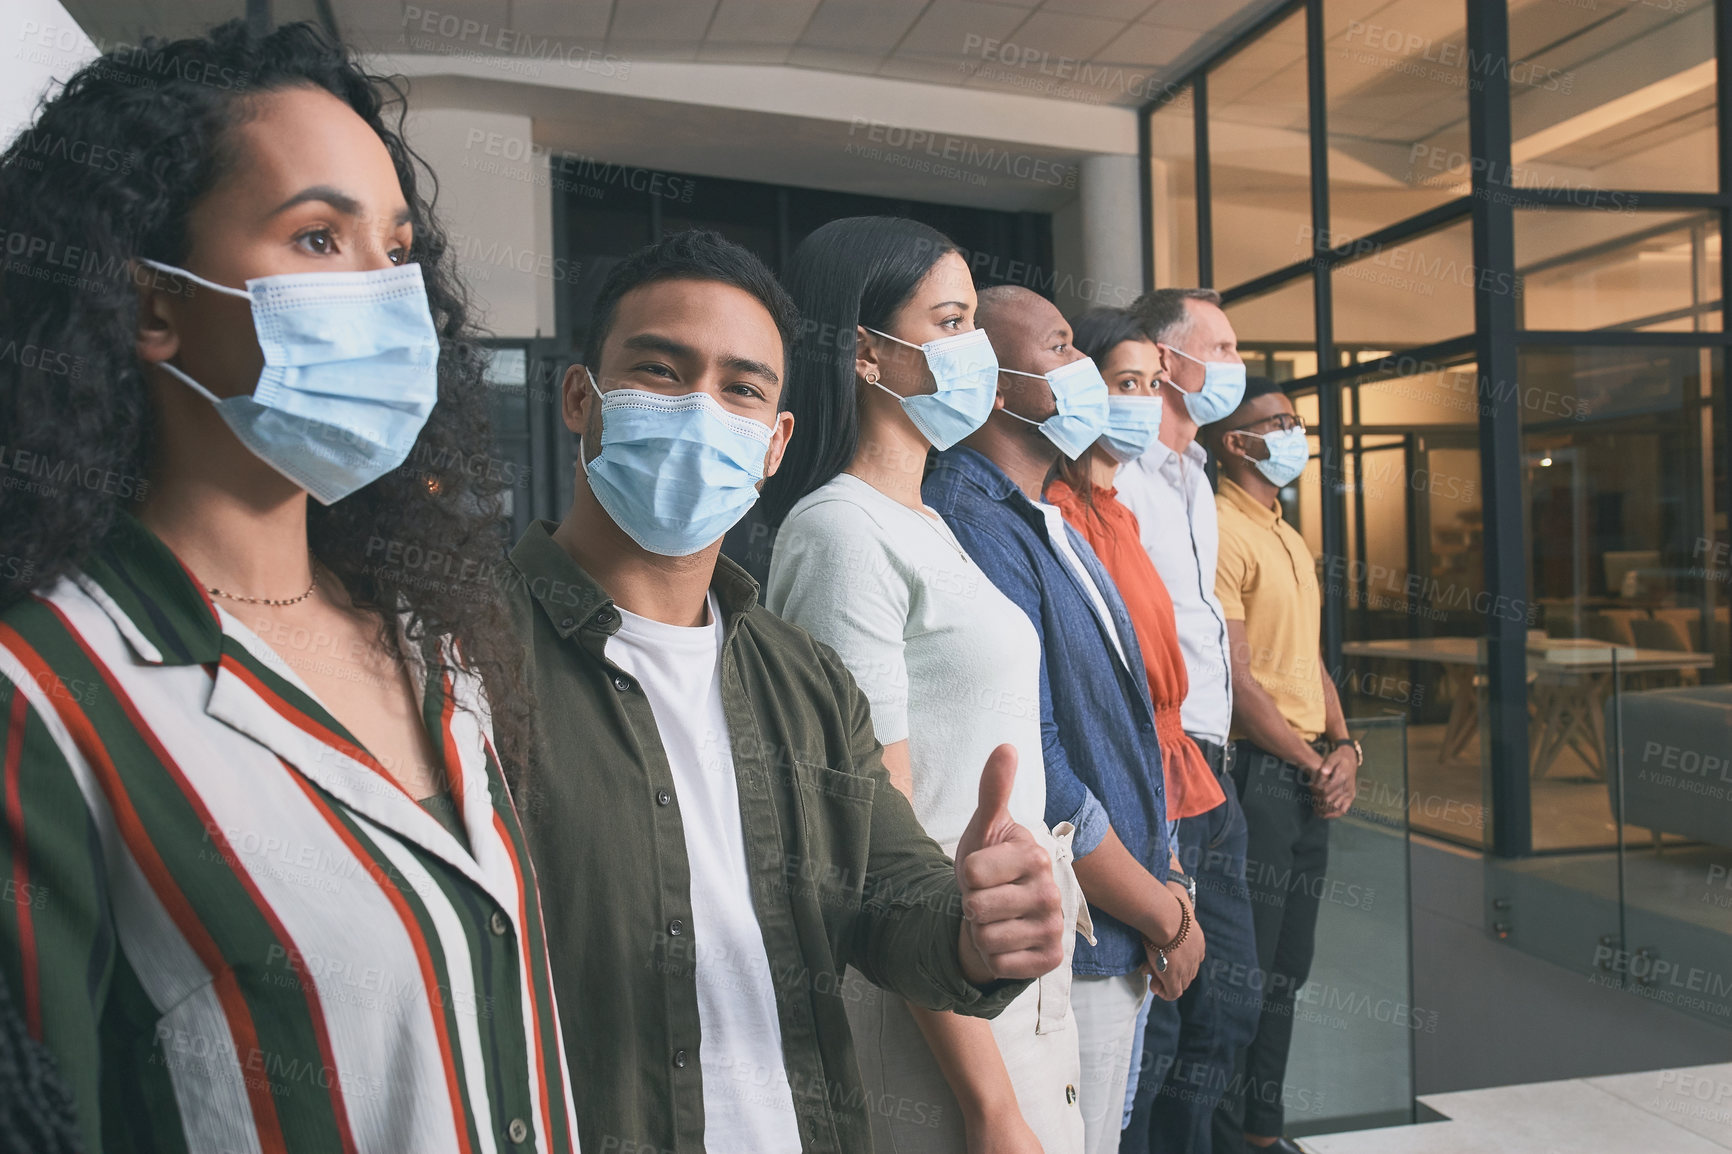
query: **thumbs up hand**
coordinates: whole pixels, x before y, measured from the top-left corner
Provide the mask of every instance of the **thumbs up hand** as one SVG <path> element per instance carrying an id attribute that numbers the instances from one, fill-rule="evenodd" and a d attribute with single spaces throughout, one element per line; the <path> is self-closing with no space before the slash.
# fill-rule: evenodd
<path id="1" fill-rule="evenodd" d="M 978 807 L 956 847 L 955 868 L 962 899 L 964 922 L 959 941 L 959 955 L 966 977 L 977 986 L 999 979 L 1028 979 L 1042 976 L 1062 963 L 1065 932 L 1060 894 L 1053 873 L 1053 858 L 1028 830 L 1009 817 L 1008 805 L 1017 769 L 1016 749 L 1007 744 L 998 746 L 989 757 L 980 780 Z"/>

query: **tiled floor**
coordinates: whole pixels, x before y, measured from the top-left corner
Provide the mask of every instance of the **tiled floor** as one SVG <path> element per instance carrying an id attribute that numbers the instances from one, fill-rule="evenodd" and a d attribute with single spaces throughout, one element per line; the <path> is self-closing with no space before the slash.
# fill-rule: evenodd
<path id="1" fill-rule="evenodd" d="M 1445 1116 L 1447 1121 L 1308 1138 L 1299 1144 L 1312 1154 L 1725 1154 L 1732 1149 L 1732 1063 L 1719 1065 L 1504 1087 L 1421 1097 L 1425 1104 Z"/>
<path id="2" fill-rule="evenodd" d="M 1413 801 L 1409 813 L 1415 829 L 1459 843 L 1479 846 L 1484 840 L 1484 770 L 1477 760 L 1440 760 L 1443 725 L 1429 724 L 1408 727 L 1409 787 Z M 1533 838 L 1535 851 L 1616 848 L 1617 834 L 1605 781 L 1593 775 L 1573 752 L 1563 752 L 1546 777 L 1532 781 Z M 1650 836 L 1646 829 L 1630 826 L 1624 834 L 1628 845 L 1647 846 Z"/>

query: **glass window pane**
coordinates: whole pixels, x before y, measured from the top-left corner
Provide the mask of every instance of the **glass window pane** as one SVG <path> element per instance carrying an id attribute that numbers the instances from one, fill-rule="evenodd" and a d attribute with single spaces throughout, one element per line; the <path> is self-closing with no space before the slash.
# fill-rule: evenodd
<path id="1" fill-rule="evenodd" d="M 1278 494 L 1285 518 L 1300 532 L 1314 558 L 1321 558 L 1323 550 L 1322 539 L 1322 504 L 1321 471 L 1318 455 L 1320 442 L 1313 424 L 1307 423 L 1310 458 L 1301 477 Z M 1304 411 L 1317 409 L 1315 389 L 1289 395 L 1302 419 Z"/>
<path id="2" fill-rule="evenodd" d="M 1480 404 L 1483 384 L 1474 361 L 1439 363 L 1392 355 L 1378 366 L 1392 375 L 1353 386 L 1350 396 L 1352 406 L 1344 418 L 1351 427 L 1393 433 L 1420 426 L 1459 426 L 1477 431 Z"/>
<path id="3" fill-rule="evenodd" d="M 1707 211 L 1662 213 L 1559 211 L 1534 209 L 1515 212 L 1515 255 L 1521 282 L 1523 327 L 1531 329 L 1622 329 L 1656 331 L 1720 331 L 1720 235 L 1715 214 Z"/>
<path id="4" fill-rule="evenodd" d="M 1687 652 L 1708 665 L 1664 674 L 1639 661 L 1623 664 L 1613 703 L 1620 729 L 1608 745 L 1609 772 L 1621 771 L 1622 805 L 1613 808 L 1623 827 L 1625 916 L 1629 941 L 1678 964 L 1682 973 L 1723 971 L 1732 861 L 1732 820 L 1732 769 L 1727 769 L 1729 674 L 1732 640 L 1726 599 L 1732 591 L 1732 540 L 1727 531 L 1727 431 L 1722 353 L 1697 353 L 1704 363 L 1693 390 L 1685 380 L 1681 444 L 1692 460 L 1678 478 L 1686 488 L 1704 482 L 1699 518 L 1681 525 L 1685 540 L 1700 530 L 1685 552 L 1662 547 L 1662 569 L 1688 564 L 1665 602 L 1647 608 L 1648 621 L 1633 625 L 1638 646 L 1658 646 L 1673 654 Z M 1710 1022 L 1732 1021 L 1732 998 L 1722 982 L 1699 999 L 1679 999 L 1677 1007 Z M 1668 596 L 1657 581 L 1639 570 L 1619 582 L 1620 594 L 1638 601 Z M 1626 986 L 1642 977 L 1630 974 Z"/>
<path id="5" fill-rule="evenodd" d="M 1476 276 L 1472 258 L 1472 222 L 1466 219 L 1439 230 L 1380 248 L 1357 260 L 1336 266 L 1332 271 L 1335 336 L 1339 351 L 1360 362 L 1368 352 L 1384 355 L 1391 349 L 1409 348 L 1471 333 L 1475 324 L 1473 292 Z"/>
<path id="6" fill-rule="evenodd" d="M 1512 183 L 1520 187 L 1553 187 L 1582 190 L 1627 189 L 1713 192 L 1717 186 L 1714 35 L 1714 4 L 1648 0 L 1641 2 L 1564 4 L 1551 0 L 1510 0 Z"/>
<path id="7" fill-rule="evenodd" d="M 1530 594 L 1543 636 L 1529 645 L 1534 849 L 1611 848 L 1615 845 L 1605 709 L 1612 688 L 1611 651 L 1616 646 L 1623 669 L 1624 718 L 1683 689 L 1726 684 L 1728 670 L 1725 567 L 1703 564 L 1726 514 L 1715 478 L 1716 428 L 1714 399 L 1722 388 L 1719 350 L 1527 347 L 1518 358 L 1523 387 L 1567 400 L 1573 415 L 1562 419 L 1523 408 L 1523 442 L 1530 537 Z M 1627 837 L 1633 845 L 1682 840 L 1689 824 L 1671 821 L 1700 801 L 1681 792 L 1667 797 L 1658 773 L 1640 774 L 1640 752 L 1626 749 Z M 1723 712 L 1716 744 L 1725 746 Z"/>
<path id="8" fill-rule="evenodd" d="M 1416 829 L 1463 845 L 1483 846 L 1486 836 L 1476 657 L 1484 624 L 1484 541 L 1478 439 L 1479 373 L 1471 360 L 1437 365 L 1394 356 L 1383 366 L 1391 375 L 1342 386 L 1345 505 L 1348 555 L 1323 573 L 1324 588 L 1345 607 L 1345 707 L 1350 716 L 1394 711 L 1406 715 L 1409 727 L 1409 817 Z"/>
<path id="9" fill-rule="evenodd" d="M 1324 4 L 1329 151 L 1331 247 L 1417 214 L 1462 194 L 1452 170 L 1468 161 L 1465 7 L 1460 0 L 1328 0 Z"/>
<path id="10" fill-rule="evenodd" d="M 1195 120 L 1192 88 L 1188 85 L 1173 99 L 1156 110 L 1150 119 L 1151 194 L 1154 288 L 1196 286 L 1199 282 L 1197 262 L 1197 210 L 1195 180 Z"/>
<path id="11" fill-rule="evenodd" d="M 1305 23 L 1302 9 L 1273 27 L 1208 74 L 1208 101 L 1213 283 L 1224 289 L 1311 256 L 1310 177 Z"/>
<path id="12" fill-rule="evenodd" d="M 488 358 L 484 373 L 484 381 L 491 386 L 522 386 L 527 384 L 527 349 L 521 346 L 502 346 L 488 350 Z"/>
<path id="13" fill-rule="evenodd" d="M 1318 372 L 1314 338 L 1315 326 L 1312 279 L 1306 275 L 1280 288 L 1256 297 L 1226 304 L 1225 311 L 1234 328 L 1240 353 L 1251 375 L 1263 375 L 1279 383 L 1311 376 Z"/>

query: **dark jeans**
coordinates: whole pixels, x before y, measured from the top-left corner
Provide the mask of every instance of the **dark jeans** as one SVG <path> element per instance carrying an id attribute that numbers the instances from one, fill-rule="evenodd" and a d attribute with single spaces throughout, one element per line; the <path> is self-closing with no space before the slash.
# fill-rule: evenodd
<path id="1" fill-rule="evenodd" d="M 1221 773 L 1224 802 L 1206 813 L 1179 821 L 1179 855 L 1184 871 L 1197 880 L 1196 918 L 1205 936 L 1206 956 L 1196 978 L 1177 1001 L 1152 1000 L 1132 1118 L 1121 1136 L 1120 1154 L 1210 1154 L 1210 1119 L 1234 1072 L 1236 1059 L 1256 1029 L 1260 1005 L 1236 994 L 1257 963 L 1252 929 L 1252 907 L 1246 885 L 1247 826 L 1232 777 Z M 1210 763 L 1219 767 L 1218 754 Z"/>
<path id="2" fill-rule="evenodd" d="M 1307 980 L 1314 952 L 1316 924 L 1327 861 L 1328 821 L 1315 815 L 1311 795 L 1298 768 L 1244 740 L 1237 742 L 1233 771 L 1248 826 L 1247 880 L 1252 906 L 1258 974 L 1236 988 L 1243 1001 L 1260 1004 L 1258 1027 L 1214 1119 L 1216 1154 L 1227 1154 L 1243 1149 L 1242 1133 L 1273 1137 L 1283 1135 L 1285 1075 L 1297 992 Z"/>

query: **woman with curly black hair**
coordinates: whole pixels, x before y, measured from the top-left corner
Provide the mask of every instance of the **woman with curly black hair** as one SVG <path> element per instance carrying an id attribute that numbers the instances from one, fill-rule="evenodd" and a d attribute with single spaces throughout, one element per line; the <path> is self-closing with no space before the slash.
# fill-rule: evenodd
<path id="1" fill-rule="evenodd" d="M 340 1151 L 574 1149 L 575 1140 L 535 885 L 493 738 L 510 761 L 526 724 L 513 634 L 492 582 L 448 577 L 490 572 L 501 551 L 497 493 L 469 463 L 488 448 L 484 386 L 468 310 L 400 128 L 401 96 L 305 24 L 256 38 L 237 22 L 199 38 L 111 52 L 76 74 L 0 158 L 0 839 L 11 887 L 0 909 L 0 970 L 28 1027 L 69 1077 L 85 1148 Z"/>

